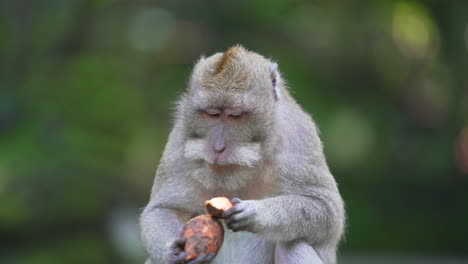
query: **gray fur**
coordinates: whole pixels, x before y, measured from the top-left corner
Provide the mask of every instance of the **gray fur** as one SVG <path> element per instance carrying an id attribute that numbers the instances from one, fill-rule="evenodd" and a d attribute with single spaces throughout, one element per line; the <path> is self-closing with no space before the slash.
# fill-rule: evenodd
<path id="1" fill-rule="evenodd" d="M 343 232 L 345 221 L 344 205 L 335 181 L 327 166 L 317 128 L 311 118 L 292 98 L 279 72 L 273 75 L 277 78 L 274 88 L 271 82 L 272 70 L 278 71 L 272 61 L 239 46 L 224 63 L 222 72 L 214 75 L 218 62 L 223 54 L 218 53 L 208 58 L 201 58 L 194 68 L 187 91 L 178 104 L 175 123 L 156 174 L 150 200 L 142 214 L 140 222 L 143 242 L 149 254 L 151 263 L 165 263 L 172 243 L 178 238 L 184 223 L 194 215 L 200 214 L 204 201 L 216 196 L 237 197 L 243 200 L 235 207 L 243 211 L 227 220 L 231 228 L 248 231 L 235 233 L 227 230 L 223 247 L 213 263 L 336 263 L 336 251 Z M 200 120 L 198 109 L 224 106 L 243 109 L 250 112 L 249 121 L 237 126 L 231 126 L 228 131 L 231 147 L 231 154 L 226 160 L 227 165 L 236 165 L 235 169 L 220 173 L 213 170 L 207 165 L 213 162 L 209 152 L 214 124 Z"/>

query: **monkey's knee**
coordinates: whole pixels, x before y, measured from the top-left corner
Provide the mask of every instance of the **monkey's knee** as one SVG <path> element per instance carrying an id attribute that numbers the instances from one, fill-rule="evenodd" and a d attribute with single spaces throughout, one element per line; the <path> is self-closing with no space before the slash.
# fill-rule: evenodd
<path id="1" fill-rule="evenodd" d="M 323 264 L 323 262 L 313 247 L 309 244 L 305 242 L 301 241 L 296 241 L 294 242 L 288 242 L 284 243 L 280 242 L 277 243 L 275 249 L 275 264 Z"/>

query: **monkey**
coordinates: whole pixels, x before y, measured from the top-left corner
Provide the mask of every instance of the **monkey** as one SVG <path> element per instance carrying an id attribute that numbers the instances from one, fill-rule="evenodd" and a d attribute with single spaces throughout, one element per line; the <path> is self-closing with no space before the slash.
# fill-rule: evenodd
<path id="1" fill-rule="evenodd" d="M 256 264 L 317 263 L 336 264 L 338 246 L 343 235 L 345 224 L 345 214 L 344 203 L 335 180 L 328 167 L 323 151 L 323 146 L 317 126 L 310 115 L 293 99 L 286 82 L 282 77 L 277 63 L 240 45 L 236 45 L 223 52 L 207 57 L 202 56 L 194 66 L 186 90 L 177 102 L 173 127 L 157 170 L 149 201 L 140 218 L 141 238 L 149 256 L 147 263 L 187 263 L 191 264 L 208 263 L 245 263 Z M 216 196 L 225 196 L 232 200 L 234 206 L 223 214 L 226 229 L 224 243 L 217 256 L 204 254 L 189 262 L 185 261 L 184 240 L 179 236 L 184 224 L 192 217 L 203 214 L 203 202 Z"/>

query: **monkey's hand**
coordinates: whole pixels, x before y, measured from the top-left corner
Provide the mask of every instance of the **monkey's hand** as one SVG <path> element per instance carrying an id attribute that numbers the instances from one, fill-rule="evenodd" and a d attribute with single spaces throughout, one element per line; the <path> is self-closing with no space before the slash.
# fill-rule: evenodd
<path id="1" fill-rule="evenodd" d="M 247 200 L 243 201 L 238 198 L 231 199 L 232 204 L 235 206 L 228 210 L 223 213 L 223 217 L 228 228 L 235 232 L 240 231 L 244 231 L 255 232 L 255 220 L 257 213 L 257 208 L 256 201 L 252 200 Z"/>
<path id="2" fill-rule="evenodd" d="M 187 256 L 187 252 L 184 251 L 184 248 L 186 240 L 185 238 L 179 238 L 171 245 L 170 252 L 168 258 L 168 263 L 171 264 L 185 264 L 185 257 Z"/>
<path id="3" fill-rule="evenodd" d="M 168 259 L 168 263 L 171 264 L 207 264 L 211 263 L 215 256 L 215 254 L 214 253 L 206 254 L 202 254 L 195 259 L 188 261 L 185 260 L 186 255 L 187 257 L 187 252 L 184 251 L 184 248 L 186 240 L 185 238 L 181 238 L 177 240 L 172 244 Z"/>

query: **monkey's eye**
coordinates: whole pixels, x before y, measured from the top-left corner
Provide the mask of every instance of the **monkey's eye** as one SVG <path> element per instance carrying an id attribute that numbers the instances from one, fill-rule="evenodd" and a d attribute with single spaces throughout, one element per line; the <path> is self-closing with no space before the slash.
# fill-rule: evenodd
<path id="1" fill-rule="evenodd" d="M 242 117 L 243 117 L 244 113 L 245 112 L 240 111 L 239 112 L 235 112 L 231 113 L 228 115 L 229 117 L 234 119 L 238 119 Z"/>
<path id="2" fill-rule="evenodd" d="M 207 115 L 211 117 L 216 117 L 216 118 L 220 116 L 221 112 L 219 110 L 215 109 L 207 109 L 203 112 Z"/>

